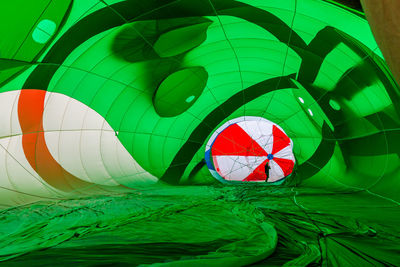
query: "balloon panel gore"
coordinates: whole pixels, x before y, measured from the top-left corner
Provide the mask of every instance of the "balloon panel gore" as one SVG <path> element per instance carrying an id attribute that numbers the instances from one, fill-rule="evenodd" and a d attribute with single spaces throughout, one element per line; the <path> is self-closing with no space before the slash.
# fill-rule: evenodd
<path id="1" fill-rule="evenodd" d="M 280 126 L 262 117 L 244 116 L 228 121 L 216 130 L 209 140 L 206 146 L 206 163 L 212 175 L 220 181 L 263 182 L 273 183 L 283 180 L 292 173 L 295 163 L 295 158 L 293 152 L 293 143 Z"/>

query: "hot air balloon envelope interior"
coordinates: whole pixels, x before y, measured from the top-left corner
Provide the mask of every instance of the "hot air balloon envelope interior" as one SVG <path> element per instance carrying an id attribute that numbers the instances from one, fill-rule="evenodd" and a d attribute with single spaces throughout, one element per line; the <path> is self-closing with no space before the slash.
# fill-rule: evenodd
<path id="1" fill-rule="evenodd" d="M 396 81 L 400 76 L 398 2 L 363 0 L 363 11 L 359 1 L 311 0 L 50 0 L 2 0 L 0 5 L 0 261 L 6 266 L 106 265 L 131 266 L 400 266 L 400 89 Z"/>

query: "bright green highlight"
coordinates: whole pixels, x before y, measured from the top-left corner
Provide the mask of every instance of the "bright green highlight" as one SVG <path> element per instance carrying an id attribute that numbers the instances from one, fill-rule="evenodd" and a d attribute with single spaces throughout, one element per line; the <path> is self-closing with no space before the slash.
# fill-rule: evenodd
<path id="1" fill-rule="evenodd" d="M 329 103 L 331 107 L 335 110 L 337 110 L 337 111 L 341 109 L 341 107 L 335 100 L 331 99 L 330 101 L 329 99 Z"/>
<path id="2" fill-rule="evenodd" d="M 47 42 L 54 33 L 56 29 L 56 25 L 53 21 L 45 19 L 45 20 L 40 21 L 39 23 L 34 30 L 32 34 L 32 38 L 37 42 L 41 44 L 43 44 Z"/>

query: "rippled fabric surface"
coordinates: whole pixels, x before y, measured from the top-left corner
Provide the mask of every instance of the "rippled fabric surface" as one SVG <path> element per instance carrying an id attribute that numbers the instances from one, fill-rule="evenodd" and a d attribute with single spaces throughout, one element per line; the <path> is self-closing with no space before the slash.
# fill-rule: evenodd
<path id="1" fill-rule="evenodd" d="M 0 244 L 1 259 L 10 266 L 17 265 L 43 266 L 57 263 L 62 265 L 77 264 L 84 266 L 99 266 L 111 264 L 132 265 L 157 263 L 161 266 L 242 266 L 252 264 L 256 266 L 305 266 L 312 264 L 327 266 L 398 266 L 400 262 L 399 250 L 400 242 L 398 227 L 399 208 L 395 203 L 369 194 L 363 191 L 342 194 L 310 189 L 277 188 L 260 185 L 240 187 L 155 187 L 123 195 L 61 201 L 54 203 L 43 203 L 11 209 L 1 213 L 0 230 L 2 237 Z"/>

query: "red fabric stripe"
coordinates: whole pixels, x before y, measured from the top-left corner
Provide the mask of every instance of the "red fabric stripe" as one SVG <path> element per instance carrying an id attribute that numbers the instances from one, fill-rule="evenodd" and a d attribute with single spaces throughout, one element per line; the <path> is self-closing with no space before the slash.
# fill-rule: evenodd
<path id="1" fill-rule="evenodd" d="M 250 175 L 246 177 L 243 181 L 265 181 L 267 177 L 266 178 L 265 167 L 266 165 L 269 160 L 267 159 L 259 165 Z"/>
<path id="2" fill-rule="evenodd" d="M 272 132 L 273 136 L 273 145 L 272 154 L 275 154 L 290 144 L 290 140 L 288 136 L 284 133 L 277 127 L 274 124 L 273 126 Z"/>
<path id="3" fill-rule="evenodd" d="M 215 156 L 231 155 L 242 156 L 268 156 L 267 152 L 255 141 L 239 126 L 237 124 L 233 124 L 228 127 L 219 134 L 216 139 L 212 147 L 212 155 Z"/>
<path id="4" fill-rule="evenodd" d="M 293 170 L 294 164 L 294 162 L 292 160 L 280 158 L 274 158 L 274 161 L 277 163 L 284 173 L 284 176 L 287 176 L 291 174 Z"/>

